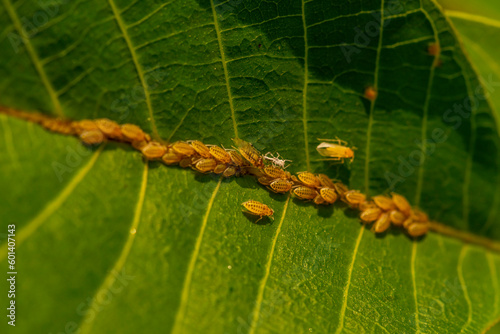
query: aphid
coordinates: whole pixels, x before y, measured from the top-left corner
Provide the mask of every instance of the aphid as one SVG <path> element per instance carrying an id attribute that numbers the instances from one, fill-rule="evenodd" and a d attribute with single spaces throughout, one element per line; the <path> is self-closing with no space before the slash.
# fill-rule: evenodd
<path id="1" fill-rule="evenodd" d="M 321 184 L 319 179 L 312 173 L 305 171 L 307 172 L 301 172 L 297 174 L 297 176 L 300 181 L 300 182 L 309 187 L 319 188 Z"/>
<path id="2" fill-rule="evenodd" d="M 393 225 L 398 226 L 402 226 L 405 220 L 407 219 L 405 215 L 401 212 L 397 210 L 393 210 L 389 212 L 390 221 L 391 221 Z"/>
<path id="3" fill-rule="evenodd" d="M 404 215 L 409 216 L 411 212 L 411 207 L 409 203 L 406 199 L 406 198 L 401 195 L 395 193 L 391 193 L 394 204 L 395 204 L 399 211 L 401 211 Z"/>
<path id="4" fill-rule="evenodd" d="M 178 141 L 179 142 L 175 142 L 172 146 L 173 151 L 178 154 L 189 157 L 196 154 L 196 152 L 193 147 L 188 144 L 184 142 Z"/>
<path id="5" fill-rule="evenodd" d="M 406 219 L 403 223 L 403 227 L 406 229 L 408 229 L 410 225 L 414 223 L 414 221 L 412 217 L 411 216 L 407 218 Z"/>
<path id="6" fill-rule="evenodd" d="M 377 208 L 378 208 L 376 204 L 372 201 L 365 201 L 361 203 L 360 203 L 358 207 L 360 211 L 364 211 L 368 209 Z"/>
<path id="7" fill-rule="evenodd" d="M 335 190 L 336 190 L 339 195 L 339 196 L 344 197 L 345 195 L 349 190 L 347 187 L 347 186 L 340 182 L 335 182 L 334 185 Z"/>
<path id="8" fill-rule="evenodd" d="M 104 118 L 102 119 L 97 119 L 95 122 L 97 126 L 108 138 L 115 139 L 115 140 L 122 139 L 122 134 L 120 126 L 115 122 L 111 120 Z"/>
<path id="9" fill-rule="evenodd" d="M 436 67 L 440 66 L 442 63 L 440 56 L 441 52 L 440 46 L 439 43 L 430 43 L 427 50 L 429 55 L 433 56 L 434 57 L 433 66 Z"/>
<path id="10" fill-rule="evenodd" d="M 82 141 L 86 144 L 90 145 L 94 145 L 99 144 L 103 142 L 105 138 L 103 134 L 100 130 L 96 129 L 92 130 L 89 130 L 81 132 L 79 136 Z"/>
<path id="11" fill-rule="evenodd" d="M 264 173 L 268 176 L 274 179 L 289 179 L 291 176 L 292 175 L 288 172 L 278 167 L 272 166 L 265 166 L 264 169 Z"/>
<path id="12" fill-rule="evenodd" d="M 379 196 L 375 196 L 372 198 L 376 205 L 382 209 L 382 210 L 387 211 L 395 209 L 396 207 L 392 199 L 386 196 L 382 195 L 377 195 Z"/>
<path id="13" fill-rule="evenodd" d="M 272 154 L 269 152 L 267 152 L 263 157 L 263 159 L 270 161 L 274 167 L 278 167 L 284 169 L 288 168 L 285 165 L 286 162 L 292 162 L 291 160 L 281 159 L 280 158 L 280 154 L 278 153 L 276 153 L 276 157 Z"/>
<path id="14" fill-rule="evenodd" d="M 248 173 L 253 175 L 257 177 L 261 177 L 266 176 L 266 175 L 263 169 L 261 168 L 256 167 L 252 166 L 247 166 L 249 167 L 245 167 L 245 168 Z"/>
<path id="15" fill-rule="evenodd" d="M 140 151 L 146 146 L 147 146 L 148 142 L 145 140 L 141 141 L 133 141 L 131 144 L 134 148 Z"/>
<path id="16" fill-rule="evenodd" d="M 224 172 L 226 170 L 227 166 L 228 165 L 222 164 L 218 164 L 213 171 L 216 174 L 220 174 Z"/>
<path id="17" fill-rule="evenodd" d="M 125 140 L 133 142 L 134 141 L 141 141 L 146 140 L 146 136 L 142 129 L 141 130 L 138 126 L 131 124 L 123 124 L 121 127 L 121 131 Z"/>
<path id="18" fill-rule="evenodd" d="M 409 226 L 407 230 L 408 234 L 413 237 L 418 237 L 423 235 L 427 233 L 429 229 L 430 224 L 427 222 L 425 223 L 414 223 L 410 225 Z"/>
<path id="19" fill-rule="evenodd" d="M 364 92 L 364 97 L 369 100 L 371 101 L 375 101 L 375 98 L 376 100 L 378 94 L 374 87 L 373 87 L 369 86 L 371 87 L 367 87 Z"/>
<path id="20" fill-rule="evenodd" d="M 196 157 L 185 157 L 180 160 L 179 165 L 180 167 L 185 168 L 192 165 L 195 158 Z"/>
<path id="21" fill-rule="evenodd" d="M 181 161 L 183 157 L 180 155 L 174 152 L 168 152 L 162 156 L 162 160 L 165 164 L 169 165 L 177 163 Z"/>
<path id="22" fill-rule="evenodd" d="M 427 214 L 418 209 L 414 209 L 412 215 L 412 217 L 413 221 L 418 222 L 428 222 L 429 220 Z"/>
<path id="23" fill-rule="evenodd" d="M 429 55 L 435 56 L 439 55 L 441 50 L 440 51 L 440 46 L 439 44 L 434 42 L 435 43 L 429 43 L 428 48 L 427 50 Z"/>
<path id="24" fill-rule="evenodd" d="M 225 164 L 227 164 L 231 163 L 231 156 L 222 148 L 214 145 L 209 147 L 209 151 L 212 156 L 219 161 Z"/>
<path id="25" fill-rule="evenodd" d="M 200 141 L 196 140 L 190 140 L 188 142 L 201 157 L 206 158 L 211 158 L 212 156 L 209 149 L 205 144 Z"/>
<path id="26" fill-rule="evenodd" d="M 381 214 L 374 224 L 373 228 L 376 234 L 377 233 L 381 233 L 387 230 L 390 226 L 391 220 L 390 222 L 389 213 L 385 212 L 386 213 Z"/>
<path id="27" fill-rule="evenodd" d="M 244 208 L 243 211 L 244 212 L 254 215 L 259 216 L 259 218 L 255 223 L 259 221 L 265 216 L 269 217 L 270 219 L 274 220 L 273 213 L 274 215 L 274 211 L 266 205 L 257 201 L 253 200 L 250 200 L 243 203 L 242 204 Z"/>
<path id="28" fill-rule="evenodd" d="M 73 127 L 76 131 L 79 134 L 85 131 L 99 130 L 95 122 L 94 122 L 90 120 L 80 120 L 82 121 L 73 122 Z M 42 123 L 43 126 L 48 127 L 54 121 L 52 120 L 47 120 Z"/>
<path id="29" fill-rule="evenodd" d="M 293 183 L 287 180 L 278 179 L 278 180 L 273 181 L 269 186 L 268 188 L 273 191 L 277 193 L 285 193 L 289 191 L 292 187 Z"/>
<path id="30" fill-rule="evenodd" d="M 326 203 L 325 202 L 325 201 L 323 197 L 319 194 L 314 198 L 313 202 L 318 205 Z"/>
<path id="31" fill-rule="evenodd" d="M 223 173 L 223 176 L 227 178 L 231 177 L 231 176 L 235 175 L 236 171 L 236 168 L 234 166 L 230 166 L 228 167 L 227 167 Z"/>
<path id="32" fill-rule="evenodd" d="M 157 142 L 152 141 L 152 142 L 147 143 L 141 150 L 142 153 L 146 159 L 150 159 L 150 160 L 154 159 L 158 159 L 162 157 L 166 152 L 167 151 L 167 147 Z"/>
<path id="33" fill-rule="evenodd" d="M 315 199 L 317 195 L 318 197 L 318 192 L 315 190 L 311 188 L 303 186 L 295 186 L 293 189 L 293 193 L 299 198 L 305 200 L 310 200 Z"/>
<path id="34" fill-rule="evenodd" d="M 212 158 L 204 159 L 203 158 L 198 160 L 194 163 L 195 169 L 203 173 L 205 173 L 213 171 L 217 165 L 217 163 L 214 158 L 213 160 Z"/>
<path id="35" fill-rule="evenodd" d="M 73 122 L 60 119 L 44 119 L 41 123 L 43 127 L 51 131 L 59 133 L 68 135 L 77 133 L 74 127 L 73 126 Z M 93 130 L 95 129 L 90 129 Z"/>
<path id="36" fill-rule="evenodd" d="M 333 140 L 329 139 L 317 139 L 320 140 L 326 141 L 328 142 L 323 142 L 318 145 L 317 148 L 318 153 L 323 156 L 329 158 L 323 160 L 331 161 L 335 161 L 339 162 L 344 163 L 344 159 L 348 159 L 352 162 L 354 158 L 354 153 L 353 149 L 347 147 L 347 142 L 341 140 L 337 138 Z M 333 143 L 327 143 L 331 141 Z"/>
<path id="37" fill-rule="evenodd" d="M 227 151 L 230 156 L 233 163 L 238 166 L 243 166 L 247 165 L 245 160 L 244 159 L 237 151 L 233 150 L 227 150 Z"/>
<path id="38" fill-rule="evenodd" d="M 316 176 L 320 182 L 323 187 L 334 188 L 335 188 L 334 182 L 326 175 L 324 174 L 317 174 Z"/>
<path id="39" fill-rule="evenodd" d="M 366 200 L 366 195 L 363 194 L 357 190 L 350 190 L 345 193 L 344 192 L 343 201 L 346 202 L 350 207 L 354 208 L 357 207 Z"/>
<path id="40" fill-rule="evenodd" d="M 266 185 L 266 186 L 271 184 L 271 183 L 276 179 L 265 176 L 260 176 L 262 177 L 258 177 L 258 182 L 262 184 L 262 185 Z"/>
<path id="41" fill-rule="evenodd" d="M 237 138 L 233 138 L 234 143 L 237 145 L 239 153 L 252 165 L 258 167 L 264 167 L 263 160 L 259 151 L 253 147 L 253 145 L 243 140 Z"/>
<path id="42" fill-rule="evenodd" d="M 320 194 L 321 196 L 327 203 L 332 204 L 337 200 L 338 196 L 335 190 L 331 188 L 324 187 L 320 189 Z"/>
<path id="43" fill-rule="evenodd" d="M 360 218 L 364 223 L 370 223 L 377 220 L 380 216 L 382 214 L 382 210 L 379 208 L 369 208 L 361 213 Z"/>

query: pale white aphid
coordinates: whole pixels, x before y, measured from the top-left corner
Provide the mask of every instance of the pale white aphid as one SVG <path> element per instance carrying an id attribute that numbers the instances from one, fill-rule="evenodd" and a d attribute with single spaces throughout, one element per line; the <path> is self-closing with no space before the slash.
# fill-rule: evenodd
<path id="1" fill-rule="evenodd" d="M 285 166 L 285 163 L 288 162 L 292 162 L 291 160 L 281 159 L 280 158 L 280 154 L 278 153 L 277 152 L 275 157 L 271 152 L 267 152 L 263 157 L 265 159 L 272 162 L 273 166 L 275 167 L 279 167 L 283 169 L 285 169 L 289 166 Z"/>

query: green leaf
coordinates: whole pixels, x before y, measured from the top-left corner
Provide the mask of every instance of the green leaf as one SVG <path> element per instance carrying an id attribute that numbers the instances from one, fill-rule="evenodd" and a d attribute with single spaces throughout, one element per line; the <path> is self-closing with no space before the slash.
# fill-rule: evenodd
<path id="1" fill-rule="evenodd" d="M 430 218 L 466 232 L 496 240 L 500 238 L 498 202 L 499 140 L 495 109 L 498 101 L 484 97 L 474 58 L 471 63 L 441 10 L 432 1 L 344 1 L 334 4 L 326 0 L 261 2 L 256 0 L 205 1 L 128 1 L 44 2 L 3 0 L 0 9 L 0 105 L 44 112 L 75 119 L 107 117 L 122 123 L 135 123 L 155 135 L 171 141 L 193 139 L 229 147 L 234 136 L 253 142 L 262 152 L 276 152 L 293 161 L 292 172 L 304 170 L 321 171 L 371 195 L 390 191 L 389 175 L 397 180 L 393 188 L 430 214 Z M 17 332 L 82 333 L 222 333 L 344 332 L 435 333 L 481 332 L 500 317 L 499 256 L 488 249 L 434 233 L 414 242 L 396 229 L 378 237 L 360 225 L 356 212 L 341 206 L 319 208 L 284 195 L 270 194 L 249 177 L 226 180 L 152 162 L 144 163 L 139 153 L 122 144 L 110 143 L 93 150 L 83 149 L 77 139 L 50 133 L 33 124 L 1 115 L 0 168 L 0 213 L 4 237 L 8 224 L 16 224 L 16 288 Z M 340 167 L 318 159 L 316 139 L 337 136 L 358 148 L 353 164 Z M 276 210 L 274 224 L 256 224 L 241 212 L 240 203 L 252 199 L 264 202 Z M 439 41 L 441 66 L 427 52 L 428 44 Z M 362 96 L 368 86 L 376 87 L 379 96 L 373 103 Z M 0 263 L 7 269 L 7 240 L 1 240 Z M 479 100 L 469 115 L 467 98 Z M 4 320 L 1 331 L 14 332 Z M 425 141 L 426 161 L 419 160 Z M 1 291 L 9 291 L 6 279 L 0 285 Z M 23 44 L 23 29 L 30 31 Z M 436 144 L 427 140 L 447 138 Z"/>

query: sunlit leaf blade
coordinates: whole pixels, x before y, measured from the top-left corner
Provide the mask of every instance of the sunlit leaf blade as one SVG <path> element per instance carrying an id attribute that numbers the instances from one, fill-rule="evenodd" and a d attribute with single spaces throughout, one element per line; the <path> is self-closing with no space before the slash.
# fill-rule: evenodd
<path id="1" fill-rule="evenodd" d="M 292 171 L 311 170 L 324 172 L 372 195 L 390 190 L 388 175 L 398 180 L 393 188 L 427 211 L 433 219 L 474 234 L 498 239 L 497 185 L 499 140 L 493 100 L 481 100 L 468 115 L 467 97 L 482 97 L 483 85 L 441 11 L 430 1 L 359 1 L 334 4 L 324 0 L 279 2 L 241 1 L 91 1 L 41 8 L 33 1 L 20 2 L 3 0 L 0 10 L 0 104 L 28 110 L 34 109 L 75 119 L 107 117 L 123 123 L 133 123 L 167 140 L 196 139 L 229 147 L 234 136 L 249 140 L 263 152 L 278 151 L 293 162 Z M 250 177 L 227 180 L 143 161 L 137 152 L 113 142 L 92 151 L 82 149 L 77 139 L 51 134 L 34 125 L 2 116 L 0 149 L 1 183 L 0 213 L 4 222 L 17 224 L 18 332 L 66 332 L 79 328 L 81 333 L 138 332 L 211 333 L 355 332 L 479 333 L 500 316 L 499 302 L 498 255 L 452 238 L 431 234 L 417 243 L 396 230 L 379 237 L 358 224 L 357 213 L 342 206 L 318 208 L 283 195 L 268 194 Z M 318 160 L 316 138 L 342 138 L 358 148 L 351 166 L 339 167 Z M 240 204 L 250 198 L 265 202 L 275 210 L 275 223 L 258 225 L 240 212 Z M 40 11 L 49 17 L 47 24 L 37 24 L 25 44 L 15 42 L 23 27 Z M 438 145 L 427 141 L 425 162 L 419 161 L 421 141 L 445 137 Z M 429 44 L 438 41 L 441 48 L 440 63 L 427 51 Z M 378 89 L 378 99 L 373 103 L 362 96 L 368 86 Z M 0 261 L 6 266 L 6 242 L 2 239 Z M 8 291 L 6 280 L 0 289 Z"/>

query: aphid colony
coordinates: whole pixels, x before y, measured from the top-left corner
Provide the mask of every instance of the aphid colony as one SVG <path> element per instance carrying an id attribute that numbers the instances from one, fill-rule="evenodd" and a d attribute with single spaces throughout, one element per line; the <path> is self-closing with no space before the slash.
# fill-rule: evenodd
<path id="1" fill-rule="evenodd" d="M 69 135 L 77 135 L 85 144 L 94 145 L 109 140 L 129 143 L 136 149 L 140 151 L 145 159 L 161 161 L 167 165 L 177 164 L 184 168 L 189 167 L 199 172 L 221 174 L 226 177 L 248 174 L 255 176 L 259 182 L 273 192 L 282 194 L 291 192 L 293 196 L 301 200 L 312 201 L 318 205 L 329 205 L 339 200 L 344 202 L 350 207 L 361 211 L 360 220 L 366 224 L 374 223 L 372 230 L 376 233 L 382 233 L 392 225 L 403 227 L 410 236 L 417 237 L 427 233 L 430 223 L 426 214 L 417 209 L 413 209 L 403 196 L 393 193 L 391 197 L 383 195 L 375 196 L 370 200 L 363 194 L 356 190 L 349 190 L 346 185 L 323 174 L 316 174 L 306 171 L 293 175 L 285 169 L 285 163 L 290 160 L 280 159 L 279 154 L 274 156 L 269 153 L 262 155 L 252 144 L 240 139 L 233 139 L 235 147 L 228 149 L 214 145 L 207 145 L 198 140 L 180 141 L 172 143 L 163 143 L 154 140 L 136 125 L 130 124 L 120 125 L 108 119 L 72 121 L 51 118 L 42 114 L 1 109 L 1 112 L 37 123 L 51 131 Z M 333 144 L 321 143 L 317 149 L 320 154 L 334 161 L 342 162 L 346 159 L 354 159 L 354 153 L 343 141 L 336 139 Z M 266 205 L 252 199 L 242 204 L 245 212 L 259 217 L 258 221 L 266 216 L 272 218 L 274 211 Z"/>

